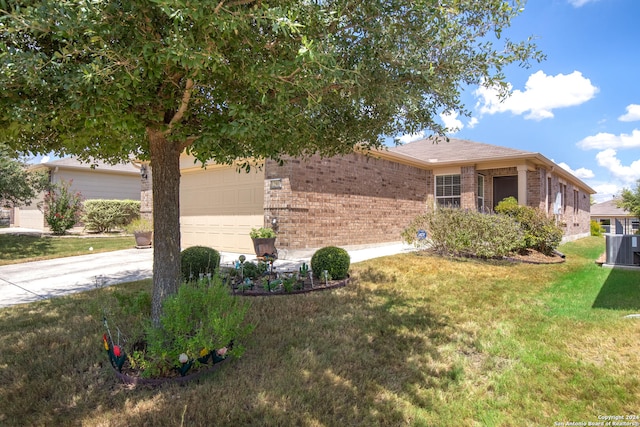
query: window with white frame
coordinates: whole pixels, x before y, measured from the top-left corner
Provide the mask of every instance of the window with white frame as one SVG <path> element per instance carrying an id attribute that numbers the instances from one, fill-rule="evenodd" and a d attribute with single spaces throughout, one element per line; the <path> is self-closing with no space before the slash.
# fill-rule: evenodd
<path id="1" fill-rule="evenodd" d="M 482 212 L 484 208 L 484 176 L 479 174 L 477 176 L 477 207 L 478 211 Z"/>
<path id="2" fill-rule="evenodd" d="M 460 207 L 461 197 L 461 177 L 458 173 L 457 175 L 442 175 L 436 176 L 436 183 L 435 187 L 437 204 L 441 206 Z"/>

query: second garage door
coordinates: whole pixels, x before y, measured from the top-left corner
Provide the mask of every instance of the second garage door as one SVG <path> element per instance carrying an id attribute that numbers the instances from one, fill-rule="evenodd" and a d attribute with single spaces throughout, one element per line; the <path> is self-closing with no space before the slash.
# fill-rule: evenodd
<path id="1" fill-rule="evenodd" d="M 263 226 L 264 216 L 264 171 L 238 172 L 235 167 L 223 166 L 216 166 L 182 172 L 180 196 L 181 229 L 182 249 L 199 244 L 223 251 L 252 254 L 253 248 L 249 233 L 250 229 Z"/>

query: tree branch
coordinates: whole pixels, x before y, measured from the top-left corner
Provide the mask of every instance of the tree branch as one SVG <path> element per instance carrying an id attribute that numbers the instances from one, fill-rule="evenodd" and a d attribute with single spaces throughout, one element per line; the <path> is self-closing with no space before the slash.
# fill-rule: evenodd
<path id="1" fill-rule="evenodd" d="M 187 138 L 186 137 L 185 141 L 180 144 L 180 152 L 184 151 L 184 149 L 185 149 L 193 144 L 198 138 L 198 136 L 192 136 Z"/>
<path id="2" fill-rule="evenodd" d="M 189 77 L 186 82 L 185 88 L 180 106 L 170 121 L 167 128 L 164 133 L 166 137 L 170 133 L 174 125 L 182 119 L 188 107 L 194 84 L 194 81 Z"/>

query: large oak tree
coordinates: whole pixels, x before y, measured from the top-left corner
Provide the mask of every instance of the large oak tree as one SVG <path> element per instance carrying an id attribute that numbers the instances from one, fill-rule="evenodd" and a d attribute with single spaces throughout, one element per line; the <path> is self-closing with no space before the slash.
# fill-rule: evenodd
<path id="1" fill-rule="evenodd" d="M 279 159 L 283 156 L 332 155 L 351 151 L 355 145 L 380 148 L 384 137 L 421 130 L 443 131 L 435 118 L 442 111 L 466 112 L 459 96 L 464 85 L 504 85 L 504 67 L 515 62 L 521 64 L 542 57 L 530 40 L 515 43 L 500 38 L 502 31 L 520 11 L 521 1 L 485 0 L 213 0 L 0 0 L 0 140 L 14 148 L 33 153 L 51 152 L 115 161 L 132 156 L 149 159 L 153 168 L 153 211 L 155 231 L 153 294 L 153 317 L 157 320 L 164 297 L 176 291 L 179 280 L 180 231 L 179 226 L 179 155 L 186 150 L 199 160 L 229 163 L 244 159 Z"/>

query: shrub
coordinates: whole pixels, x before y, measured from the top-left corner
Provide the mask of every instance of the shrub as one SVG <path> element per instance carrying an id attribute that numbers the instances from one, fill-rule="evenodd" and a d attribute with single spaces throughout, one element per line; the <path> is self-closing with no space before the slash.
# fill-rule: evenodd
<path id="1" fill-rule="evenodd" d="M 177 294 L 167 297 L 164 301 L 159 327 L 149 326 L 147 330 L 147 348 L 145 358 L 153 363 L 146 362 L 146 366 L 153 367 L 146 375 L 162 374 L 181 365 L 179 358 L 182 353 L 186 354 L 189 360 L 197 364 L 197 359 L 204 354 L 233 344 L 226 356 L 240 357 L 244 351 L 241 341 L 253 331 L 254 327 L 243 322 L 250 303 L 246 299 L 235 298 L 216 274 L 211 283 L 205 280 L 184 284 L 179 287 Z"/>
<path id="2" fill-rule="evenodd" d="M 323 278 L 322 273 L 326 270 L 331 278 L 338 280 L 346 278 L 350 264 L 350 257 L 346 250 L 333 246 L 329 246 L 320 249 L 314 253 L 311 259 L 311 268 L 315 278 Z"/>
<path id="3" fill-rule="evenodd" d="M 72 182 L 61 181 L 59 184 L 52 184 L 44 199 L 44 214 L 45 220 L 53 233 L 57 235 L 61 235 L 74 226 L 79 221 L 82 210 L 82 196 L 80 192 L 72 192 L 70 188 Z"/>
<path id="4" fill-rule="evenodd" d="M 220 255 L 218 251 L 212 248 L 201 246 L 194 246 L 188 248 L 181 252 L 181 270 L 184 280 L 188 281 L 197 280 L 201 274 L 213 274 L 218 269 L 220 262 Z"/>
<path id="5" fill-rule="evenodd" d="M 494 210 L 498 213 L 503 214 L 511 217 L 519 223 L 523 230 L 525 238 L 525 247 L 533 249 L 548 255 L 560 244 L 564 233 L 560 227 L 555 224 L 554 218 L 547 217 L 546 213 L 541 210 L 526 206 L 518 205 L 517 201 L 514 197 L 509 197 L 500 202 Z"/>
<path id="6" fill-rule="evenodd" d="M 84 202 L 84 212 L 81 220 L 88 230 L 96 232 L 109 232 L 118 227 L 123 227 L 139 216 L 140 208 L 140 201 L 132 200 L 107 200 L 95 199 L 93 200 L 88 200 Z"/>
<path id="7" fill-rule="evenodd" d="M 505 256 L 521 248 L 523 244 L 523 234 L 518 224 L 512 219 L 504 216 L 483 214 L 475 211 L 468 211 L 456 208 L 439 207 L 436 211 L 416 217 L 405 229 L 401 235 L 403 240 L 418 247 L 424 248 L 429 247 L 438 253 L 444 255 L 453 255 L 476 256 L 486 258 L 492 258 Z M 427 239 L 419 240 L 417 236 L 419 230 L 427 230 Z"/>
<path id="8" fill-rule="evenodd" d="M 255 263 L 251 262 L 245 262 L 242 267 L 243 269 L 243 275 L 248 278 L 255 279 L 261 276 L 266 272 L 268 267 L 266 263 L 262 262 Z"/>
<path id="9" fill-rule="evenodd" d="M 590 228 L 591 236 L 602 236 L 605 230 L 604 229 L 600 223 L 594 220 L 590 220 Z"/>

